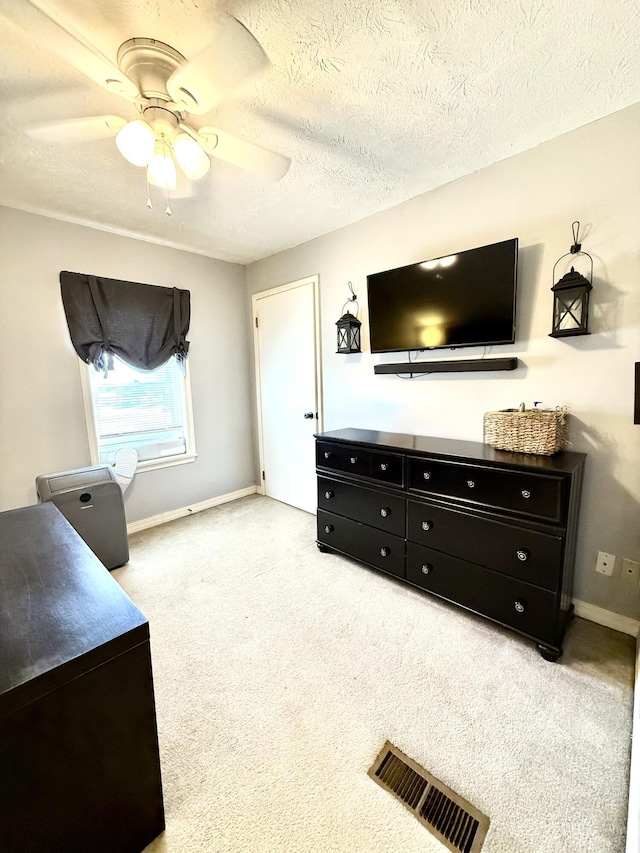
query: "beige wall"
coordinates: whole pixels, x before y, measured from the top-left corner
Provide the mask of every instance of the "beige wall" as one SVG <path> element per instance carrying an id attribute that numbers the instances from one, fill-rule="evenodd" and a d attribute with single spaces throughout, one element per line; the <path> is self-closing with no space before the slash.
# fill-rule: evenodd
<path id="1" fill-rule="evenodd" d="M 572 413 L 571 446 L 588 454 L 578 549 L 575 598 L 638 619 L 640 587 L 625 584 L 618 577 L 622 556 L 640 560 L 640 427 L 633 424 L 633 363 L 640 360 L 640 268 L 638 226 L 640 219 L 640 106 L 635 106 L 324 237 L 250 265 L 246 270 L 249 294 L 319 272 L 321 288 L 324 406 L 325 428 L 361 427 L 482 441 L 483 412 L 540 400 L 544 406 L 569 405 Z M 373 374 L 374 363 L 406 360 L 406 354 L 373 355 L 367 350 L 366 274 L 512 237 L 520 237 L 517 343 L 495 348 L 488 355 L 517 355 L 522 367 L 511 373 L 440 374 L 409 380 Z M 572 244 L 571 222 L 576 219 L 582 222 L 583 249 L 593 256 L 595 267 L 590 336 L 563 340 L 550 339 L 553 264 Z M 349 294 L 347 281 L 352 281 L 362 306 L 363 354 L 350 356 L 337 355 L 335 323 Z M 593 571 L 598 549 L 617 555 L 617 577 L 607 579 Z M 481 357 L 482 348 L 424 354 L 424 358 Z"/>
<path id="2" fill-rule="evenodd" d="M 34 482 L 36 475 L 91 465 L 80 385 L 79 360 L 71 346 L 60 296 L 59 272 L 64 269 L 121 279 L 184 288 L 191 292 L 190 365 L 198 458 L 193 463 L 137 474 L 124 500 L 129 523 L 246 487 L 255 483 L 249 383 L 249 333 L 246 322 L 243 267 L 113 234 L 0 207 L 0 511 L 37 502 Z"/>

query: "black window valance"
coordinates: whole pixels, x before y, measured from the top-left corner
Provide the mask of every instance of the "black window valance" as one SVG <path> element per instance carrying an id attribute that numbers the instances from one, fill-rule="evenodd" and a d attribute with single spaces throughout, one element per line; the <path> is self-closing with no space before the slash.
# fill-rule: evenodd
<path id="1" fill-rule="evenodd" d="M 100 370 L 106 370 L 114 354 L 138 369 L 152 370 L 162 365 L 173 355 L 183 362 L 190 346 L 186 338 L 190 321 L 190 292 L 186 290 L 118 280 L 62 270 L 60 277 L 62 300 L 73 346 L 80 358 Z"/>

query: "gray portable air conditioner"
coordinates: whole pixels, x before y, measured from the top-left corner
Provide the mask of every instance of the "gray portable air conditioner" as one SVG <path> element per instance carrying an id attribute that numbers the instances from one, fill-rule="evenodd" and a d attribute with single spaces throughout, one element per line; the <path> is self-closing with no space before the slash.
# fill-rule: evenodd
<path id="1" fill-rule="evenodd" d="M 52 501 L 109 571 L 125 564 L 129 558 L 127 534 L 122 492 L 114 471 L 109 465 L 100 465 L 58 473 L 41 475 L 36 478 L 36 486 L 39 502 Z"/>

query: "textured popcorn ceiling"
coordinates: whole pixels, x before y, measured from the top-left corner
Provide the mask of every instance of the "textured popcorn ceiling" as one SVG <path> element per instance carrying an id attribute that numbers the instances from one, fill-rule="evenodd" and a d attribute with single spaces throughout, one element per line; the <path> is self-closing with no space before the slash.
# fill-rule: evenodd
<path id="1" fill-rule="evenodd" d="M 106 92 L 17 27 L 5 25 L 0 33 L 0 93 L 4 126 L 0 138 L 0 203 L 147 238 L 226 260 L 246 263 L 328 232 L 640 101 L 640 6 L 636 0 L 342 0 L 243 0 L 216 3 L 205 0 L 50 0 L 112 61 L 121 42 L 137 35 L 168 42 L 189 58 L 205 46 L 217 11 L 228 11 L 244 23 L 264 46 L 273 67 L 198 123 L 210 123 L 291 157 L 293 166 L 277 184 L 215 159 L 208 176 L 191 186 L 193 195 L 173 200 L 173 217 L 166 218 L 161 198 L 147 211 L 144 172 L 124 162 L 111 139 L 77 146 L 52 145 L 28 137 L 24 130 L 41 122 L 107 113 L 136 117 L 132 105 Z M 1 0 L 6 10 L 27 0 Z"/>

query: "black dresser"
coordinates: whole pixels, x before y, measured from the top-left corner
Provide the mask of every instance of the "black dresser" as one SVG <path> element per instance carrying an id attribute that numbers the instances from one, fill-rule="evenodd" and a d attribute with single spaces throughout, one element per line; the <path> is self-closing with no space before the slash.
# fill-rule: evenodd
<path id="1" fill-rule="evenodd" d="M 550 457 L 499 451 L 480 443 L 356 429 L 344 429 L 316 435 L 316 457 L 318 480 L 318 547 L 347 555 L 496 622 L 534 640 L 545 660 L 555 661 L 562 653 L 562 642 L 573 608 L 571 597 L 580 492 L 585 454 L 565 451 Z"/>
<path id="2" fill-rule="evenodd" d="M 52 502 L 0 514 L 0 850 L 10 853 L 140 853 L 165 827 L 150 652 L 148 622 Z"/>

